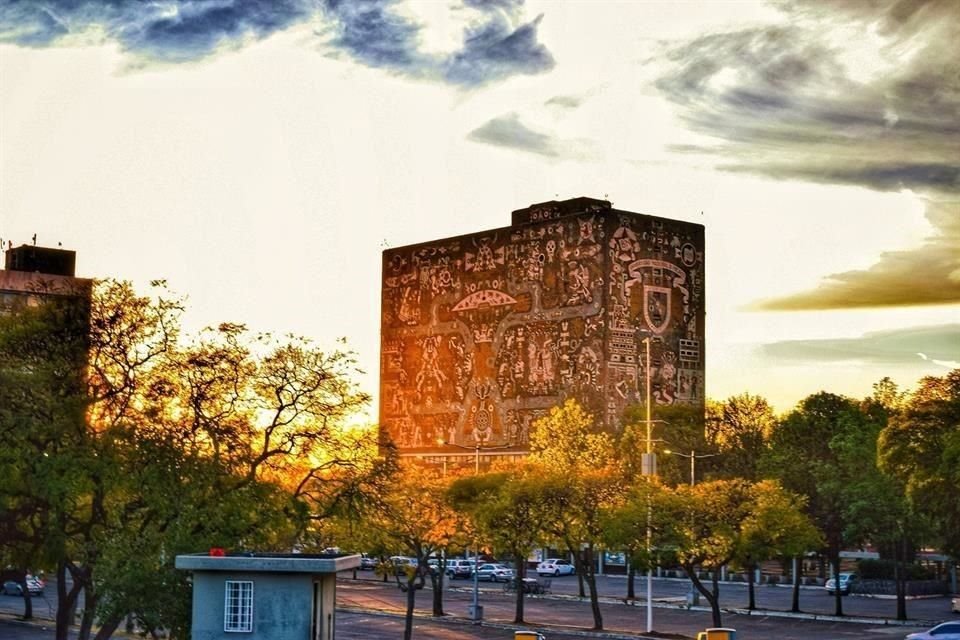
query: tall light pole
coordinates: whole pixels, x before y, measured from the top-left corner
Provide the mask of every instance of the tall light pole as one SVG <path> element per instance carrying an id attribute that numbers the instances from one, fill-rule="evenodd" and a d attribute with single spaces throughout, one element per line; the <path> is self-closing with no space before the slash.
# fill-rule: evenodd
<path id="1" fill-rule="evenodd" d="M 643 339 L 645 347 L 645 376 L 646 452 L 642 466 L 642 474 L 651 478 L 656 472 L 655 456 L 652 452 L 651 394 L 651 368 L 650 345 L 651 339 L 649 335 Z M 653 629 L 652 586 L 653 581 L 652 574 L 651 550 L 652 544 L 652 501 L 648 495 L 646 538 L 647 561 L 648 563 L 646 587 L 647 595 L 646 630 L 649 634 Z"/>
<path id="2" fill-rule="evenodd" d="M 482 614 L 479 605 L 479 585 L 478 578 L 479 558 L 479 545 L 475 550 L 475 562 L 473 572 L 473 588 L 472 605 L 470 613 L 470 618 L 475 624 L 479 623 L 482 618 Z M 480 453 L 482 446 L 482 441 L 478 438 L 475 443 L 474 449 L 475 475 L 479 475 L 479 467 Z M 451 446 L 463 449 L 468 449 L 472 448 L 446 441 L 440 441 L 444 445 Z M 493 447 L 496 448 L 507 448 L 505 447 Z"/>
<path id="3" fill-rule="evenodd" d="M 713 457 L 719 454 L 696 454 L 694 450 L 691 450 L 689 454 L 687 454 L 667 449 L 664 453 L 690 459 L 690 479 L 689 486 L 695 486 L 695 463 L 697 459 L 701 459 Z"/>
<path id="4" fill-rule="evenodd" d="M 690 487 L 695 486 L 695 463 L 698 458 L 702 459 L 716 456 L 718 454 L 696 454 L 692 448 L 689 454 L 679 452 L 666 449 L 664 453 L 690 459 Z M 688 604 L 696 604 L 698 601 L 698 596 L 695 590 L 692 580 L 690 586 L 690 591 L 688 595 Z"/>

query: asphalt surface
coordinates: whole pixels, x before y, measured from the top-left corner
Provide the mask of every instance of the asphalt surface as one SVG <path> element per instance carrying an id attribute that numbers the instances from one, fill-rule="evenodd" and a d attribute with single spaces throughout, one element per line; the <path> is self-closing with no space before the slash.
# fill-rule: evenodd
<path id="1" fill-rule="evenodd" d="M 578 580 L 574 575 L 552 579 L 551 596 L 526 598 L 526 626 L 513 625 L 514 595 L 505 593 L 501 584 L 481 583 L 480 602 L 484 607 L 484 621 L 479 627 L 467 620 L 467 609 L 472 600 L 472 582 L 460 579 L 446 586 L 444 619 L 431 617 L 432 595 L 429 588 L 417 593 L 414 637 L 432 639 L 513 638 L 514 628 L 535 628 L 551 639 L 581 637 L 628 638 L 645 637 L 645 580 L 638 578 L 636 586 L 637 601 L 625 601 L 626 579 L 621 576 L 600 576 L 598 580 L 605 634 L 589 632 L 592 622 L 589 602 L 578 599 Z M 723 624 L 738 630 L 738 640 L 781 638 L 785 640 L 830 640 L 903 638 L 907 633 L 927 628 L 931 622 L 960 617 L 949 613 L 949 598 L 908 600 L 908 613 L 914 621 L 906 626 L 884 619 L 895 615 L 895 600 L 854 596 L 844 598 L 845 621 L 788 618 L 771 609 L 789 610 L 791 593 L 786 587 L 757 587 L 758 606 L 772 610 L 745 615 L 731 612 L 746 604 L 746 586 L 728 582 L 721 585 L 721 601 L 725 610 Z M 355 580 L 348 571 L 338 578 L 337 637 L 348 640 L 396 638 L 402 636 L 405 596 L 393 582 L 384 583 L 369 572 L 359 572 Z M 686 608 L 683 603 L 690 584 L 680 579 L 655 579 L 654 584 L 653 637 L 695 638 L 697 632 L 713 625 L 707 607 Z M 52 640 L 52 621 L 56 608 L 55 586 L 49 583 L 46 595 L 33 598 L 35 621 L 30 625 L 15 624 L 14 617 L 22 613 L 23 601 L 20 597 L 0 596 L 0 640 Z M 827 617 L 833 612 L 833 599 L 821 588 L 803 588 L 801 594 L 802 610 Z"/>
<path id="2" fill-rule="evenodd" d="M 822 621 L 780 617 L 762 613 L 747 616 L 727 612 L 723 618 L 724 625 L 736 629 L 738 639 L 828 640 L 902 638 L 907 634 L 928 627 L 914 623 L 910 625 L 886 624 L 880 619 L 865 623 L 829 620 Z M 530 626 L 543 630 L 549 638 L 566 637 L 570 633 L 591 636 L 592 617 L 589 603 L 556 592 L 552 597 L 528 597 L 525 606 L 525 620 Z M 393 584 L 370 580 L 340 579 L 338 583 L 338 606 L 357 612 L 394 612 L 398 615 L 404 611 L 405 595 Z M 690 610 L 678 605 L 660 602 L 653 610 L 653 630 L 662 636 L 678 638 L 695 638 L 697 632 L 713 626 L 710 613 L 706 608 Z M 601 604 L 601 610 L 607 637 L 645 637 L 646 603 L 621 604 Z M 484 608 L 484 623 L 509 626 L 514 616 L 513 594 L 505 594 L 501 585 L 484 584 L 480 594 L 480 603 Z M 472 600 L 472 587 L 463 581 L 445 593 L 445 613 L 465 619 Z M 416 613 L 427 617 L 431 613 L 432 600 L 430 590 L 417 593 Z M 576 578 L 572 578 L 573 590 L 576 591 Z"/>

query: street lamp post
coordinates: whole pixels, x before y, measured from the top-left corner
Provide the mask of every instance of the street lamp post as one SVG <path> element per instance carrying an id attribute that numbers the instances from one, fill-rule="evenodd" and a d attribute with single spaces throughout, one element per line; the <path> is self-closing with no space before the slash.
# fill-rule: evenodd
<path id="1" fill-rule="evenodd" d="M 691 450 L 689 454 L 674 451 L 667 449 L 664 453 L 690 459 L 690 481 L 689 483 L 691 487 L 695 485 L 695 463 L 697 459 L 701 459 L 714 457 L 718 454 L 696 454 L 694 450 Z"/>
<path id="2" fill-rule="evenodd" d="M 479 585 L 478 578 L 479 558 L 479 545 L 475 550 L 475 562 L 473 572 L 473 586 L 472 605 L 470 613 L 470 618 L 475 624 L 479 623 L 482 618 L 482 614 L 479 605 Z M 473 448 L 474 451 L 475 475 L 479 475 L 479 467 L 480 453 L 482 446 L 482 442 L 478 437 Z M 463 445 L 445 441 L 441 441 L 442 444 L 468 450 L 472 448 Z"/>
<path id="3" fill-rule="evenodd" d="M 716 456 L 718 454 L 696 454 L 695 450 L 691 450 L 689 454 L 678 452 L 668 449 L 664 450 L 664 454 L 674 455 L 685 458 L 689 458 L 690 462 L 690 487 L 695 486 L 695 464 L 697 459 L 707 458 Z M 688 604 L 696 604 L 698 601 L 698 596 L 696 592 L 692 580 L 690 586 L 690 591 L 688 595 Z"/>
<path id="4" fill-rule="evenodd" d="M 651 339 L 649 335 L 642 340 L 645 346 L 645 406 L 646 428 L 646 455 L 642 470 L 644 475 L 651 477 L 656 474 L 655 463 L 655 457 L 652 450 L 651 395 L 651 366 L 650 347 Z M 647 560 L 648 564 L 646 586 L 647 605 L 646 616 L 646 631 L 649 633 L 653 631 L 653 615 L 652 602 L 653 576 L 651 559 L 652 535 L 652 502 L 648 496 L 647 515 L 646 542 Z"/>

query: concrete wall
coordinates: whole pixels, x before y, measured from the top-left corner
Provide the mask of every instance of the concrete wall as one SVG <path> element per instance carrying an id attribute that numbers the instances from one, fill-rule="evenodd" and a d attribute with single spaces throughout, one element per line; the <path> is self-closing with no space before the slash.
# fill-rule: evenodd
<path id="1" fill-rule="evenodd" d="M 313 591 L 313 577 L 309 574 L 277 574 L 257 572 L 195 572 L 194 577 L 192 640 L 245 640 L 255 638 L 259 640 L 310 640 Z M 254 583 L 254 610 L 253 633 L 224 633 L 224 612 L 225 584 L 226 580 L 248 580 Z"/>

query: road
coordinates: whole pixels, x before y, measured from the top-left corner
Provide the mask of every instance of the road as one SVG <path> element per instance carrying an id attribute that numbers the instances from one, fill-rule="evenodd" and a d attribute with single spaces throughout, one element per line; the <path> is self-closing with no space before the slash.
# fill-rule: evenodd
<path id="1" fill-rule="evenodd" d="M 852 595 L 843 598 L 844 615 L 851 617 L 862 617 L 895 619 L 896 615 L 896 599 Z M 909 618 L 924 621 L 950 618 L 950 600 L 946 597 L 907 600 L 907 613 Z M 766 585 L 755 588 L 758 609 L 787 612 L 791 609 L 792 588 Z M 654 584 L 654 601 L 665 605 L 684 603 L 690 582 L 680 579 L 655 579 Z M 800 607 L 805 613 L 829 615 L 834 614 L 834 598 L 818 587 L 803 587 L 800 596 Z M 743 583 L 721 583 L 720 590 L 721 607 L 728 609 L 745 609 L 748 602 L 747 586 Z M 625 599 L 628 582 L 624 576 L 597 576 L 598 595 L 612 598 Z M 555 595 L 578 595 L 578 581 L 575 575 L 551 578 L 551 590 Z M 645 578 L 638 577 L 635 586 L 636 598 L 645 601 Z M 455 589 L 468 589 L 473 585 L 467 580 L 454 580 L 446 586 Z M 370 572 L 358 572 L 358 580 L 377 580 Z M 499 585 L 480 582 L 483 591 L 500 589 Z M 340 582 L 345 582 L 350 573 L 343 573 Z M 707 606 L 706 600 L 701 597 L 701 605 Z"/>
<path id="2" fill-rule="evenodd" d="M 429 588 L 417 594 L 416 638 L 441 639 L 464 638 L 512 638 L 511 624 L 514 614 L 513 596 L 503 593 L 502 584 L 481 583 L 481 602 L 484 606 L 484 626 L 477 627 L 464 623 L 472 596 L 472 583 L 461 579 L 448 586 L 445 598 L 446 619 L 438 621 L 430 617 L 431 599 Z M 385 584 L 368 572 L 360 572 L 354 580 L 348 571 L 338 578 L 338 603 L 337 634 L 340 639 L 395 638 L 402 634 L 405 597 L 392 581 Z M 740 615 L 724 613 L 724 624 L 738 629 L 738 640 L 777 638 L 788 640 L 838 640 L 903 638 L 905 634 L 923 628 L 917 625 L 910 626 L 815 621 L 775 617 L 771 615 Z M 586 630 L 592 623 L 589 604 L 577 600 L 578 582 L 575 576 L 552 578 L 553 598 L 527 598 L 525 621 L 547 631 L 549 639 L 575 637 L 564 631 Z M 682 580 L 658 579 L 654 582 L 654 630 L 674 638 L 694 638 L 697 631 L 712 626 L 709 611 L 680 608 L 689 585 Z M 624 577 L 604 576 L 597 578 L 600 595 L 621 601 L 601 605 L 606 631 L 624 634 L 640 634 L 645 628 L 645 607 L 643 601 L 629 605 L 623 603 L 627 583 Z M 845 611 L 851 616 L 892 616 L 896 609 L 894 601 L 851 596 L 844 599 Z M 908 612 L 912 618 L 927 620 L 950 619 L 948 598 L 908 601 Z M 833 613 L 833 601 L 820 589 L 802 589 L 801 606 L 806 612 Z M 790 588 L 762 587 L 756 590 L 760 607 L 789 609 Z M 0 623 L 0 637 L 4 640 L 51 640 L 52 632 Z M 55 611 L 55 587 L 48 584 L 46 597 L 33 598 L 36 619 L 49 625 Z M 723 584 L 721 590 L 724 608 L 740 607 L 746 604 L 746 587 L 735 584 Z M 0 615 L 22 614 L 22 598 L 0 596 Z M 645 582 L 638 580 L 636 592 L 639 599 L 645 595 Z"/>
<path id="3" fill-rule="evenodd" d="M 738 640 L 779 638 L 785 640 L 837 640 L 903 638 L 905 634 L 924 627 L 909 626 L 802 620 L 761 615 L 746 616 L 726 613 L 723 624 L 738 629 Z M 528 623 L 550 629 L 548 636 L 553 639 L 563 629 L 587 630 L 592 624 L 589 603 L 567 598 L 529 598 L 526 602 L 525 619 Z M 355 610 L 403 611 L 405 606 L 404 595 L 394 584 L 370 580 L 340 579 L 338 583 L 338 605 Z M 654 631 L 675 637 L 694 638 L 697 632 L 712 626 L 709 611 L 703 611 L 656 607 L 654 611 Z M 645 628 L 645 607 L 620 604 L 603 604 L 601 608 L 606 632 L 639 635 Z M 506 624 L 512 621 L 514 613 L 513 595 L 504 594 L 501 585 L 485 585 L 479 600 L 484 607 L 484 622 Z M 473 595 L 468 583 L 462 582 L 445 594 L 445 613 L 465 618 Z M 431 612 L 431 595 L 428 589 L 417 596 L 417 612 L 427 616 Z M 572 591 L 576 592 L 576 578 L 572 578 Z"/>

